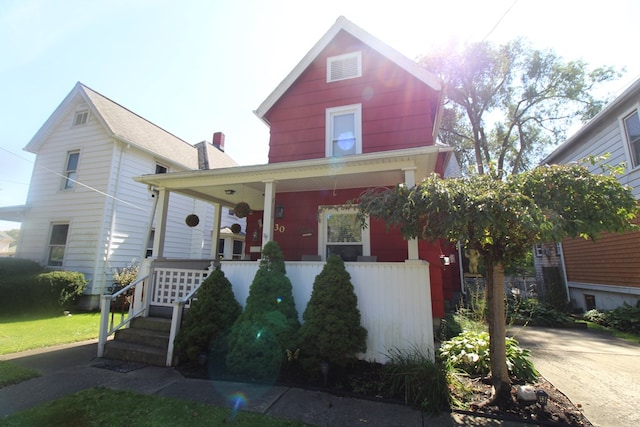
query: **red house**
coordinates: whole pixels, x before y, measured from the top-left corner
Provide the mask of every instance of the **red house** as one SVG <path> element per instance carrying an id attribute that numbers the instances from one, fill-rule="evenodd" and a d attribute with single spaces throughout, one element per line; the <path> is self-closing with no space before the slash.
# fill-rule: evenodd
<path id="1" fill-rule="evenodd" d="M 352 277 L 364 326 L 369 330 L 366 357 L 378 359 L 390 349 L 415 345 L 426 346 L 433 355 L 432 320 L 444 317 L 445 299 L 450 299 L 460 288 L 459 264 L 443 265 L 441 259 L 455 251 L 450 245 L 403 239 L 397 230 L 388 230 L 382 222 L 372 219 L 362 229 L 353 209 L 345 204 L 357 198 L 365 189 L 405 183 L 411 186 L 434 172 L 446 177 L 458 170 L 452 148 L 436 142 L 442 99 L 442 84 L 434 75 L 341 16 L 336 22 L 254 113 L 270 127 L 269 164 L 141 176 L 135 179 L 159 191 L 153 254 L 158 254 L 152 265 L 153 297 L 137 308 L 144 315 L 153 314 L 154 307 L 169 306 L 175 301 L 162 296 L 187 299 L 190 289 L 176 290 L 179 280 L 158 282 L 165 274 L 154 274 L 162 269 L 186 271 L 174 261 L 163 258 L 164 232 L 169 195 L 173 193 L 189 195 L 219 206 L 235 207 L 237 216 L 242 216 L 240 206 L 248 207 L 244 261 L 222 261 L 222 269 L 233 284 L 238 301 L 244 303 L 263 245 L 272 240 L 276 240 L 284 253 L 298 311 L 301 315 L 310 296 L 313 280 L 329 254 L 341 255 Z M 211 229 L 218 231 L 219 213 Z M 190 269 L 198 263 L 190 260 Z"/>

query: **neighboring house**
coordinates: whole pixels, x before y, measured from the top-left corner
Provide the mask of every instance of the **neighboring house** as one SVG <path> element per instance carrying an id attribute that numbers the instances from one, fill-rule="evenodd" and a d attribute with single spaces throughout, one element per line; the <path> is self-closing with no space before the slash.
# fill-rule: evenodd
<path id="1" fill-rule="evenodd" d="M 447 177 L 460 172 L 452 148 L 435 142 L 444 94 L 441 81 L 417 64 L 341 16 L 254 113 L 270 127 L 269 164 L 139 176 L 136 181 L 159 189 L 160 206 L 169 195 L 181 194 L 236 208 L 242 201 L 250 206 L 246 234 L 246 262 L 222 261 L 222 269 L 232 284 L 237 300 L 244 304 L 264 246 L 269 241 L 276 241 L 283 251 L 297 309 L 301 316 L 310 297 L 314 279 L 330 254 L 342 256 L 353 282 L 364 327 L 368 329 L 367 352 L 361 356 L 371 360 L 383 360 L 390 350 L 419 348 L 434 354 L 433 326 L 445 315 L 445 300 L 455 299 L 461 289 L 459 258 L 455 248 L 447 244 L 403 239 L 398 229 L 388 229 L 382 221 L 366 218 L 366 228 L 361 227 L 354 208 L 347 204 L 368 188 L 388 187 L 403 183 L 412 186 L 434 172 Z M 159 259 L 153 262 L 147 285 L 155 293 L 133 310 L 146 315 L 173 309 L 174 324 L 178 325 L 175 299 L 188 301 L 190 290 L 181 292 L 166 278 L 179 273 L 201 281 L 204 266 L 193 263 L 190 271 L 177 269 Z M 162 256 L 162 239 L 169 209 L 161 209 L 156 228 L 153 256 Z M 106 330 L 101 336 L 98 355 L 102 354 L 107 334 Z M 163 295 L 176 294 L 174 300 Z M 166 362 L 171 364 L 171 349 Z"/>
<path id="2" fill-rule="evenodd" d="M 133 177 L 147 173 L 183 172 L 198 169 L 237 166 L 236 162 L 224 153 L 224 134 L 215 133 L 213 145 L 204 141 L 193 146 L 82 84 L 78 82 L 24 149 L 36 155 L 26 206 L 0 207 L 0 219 L 23 222 L 15 257 L 32 259 L 51 269 L 62 269 L 83 272 L 89 283 L 82 304 L 88 308 L 98 307 L 99 295 L 109 291 L 113 283 L 113 270 L 152 255 L 151 243 L 155 227 L 154 217 L 158 191 L 153 187 L 134 182 Z M 212 205 L 184 195 L 175 195 L 168 204 L 170 211 L 165 233 L 163 256 L 169 258 L 213 258 L 220 252 L 231 260 L 234 240 L 243 242 L 245 222 L 228 213 L 223 214 L 218 228 L 241 223 L 241 233 L 223 236 L 224 242 L 211 246 L 212 238 L 221 234 L 213 231 L 215 213 Z M 184 219 L 195 214 L 198 218 L 188 226 Z"/>
<path id="3" fill-rule="evenodd" d="M 0 257 L 5 257 L 14 256 L 15 252 L 15 239 L 10 236 L 4 231 L 0 231 Z"/>
<path id="4" fill-rule="evenodd" d="M 561 245 L 542 245 L 534 258 L 538 270 L 542 273 L 542 263 L 551 261 L 551 267 L 557 267 L 560 275 L 555 278 L 565 280 L 572 306 L 586 310 L 594 308 L 611 309 L 624 304 L 636 305 L 640 300 L 640 232 L 621 234 L 604 234 L 594 242 L 583 239 L 570 239 L 563 241 Z M 622 183 L 631 187 L 636 199 L 640 198 L 640 80 L 637 80 L 623 93 L 609 104 L 582 128 L 546 158 L 544 164 L 560 164 L 573 162 L 589 156 L 599 156 L 609 153 L 607 163 L 611 165 L 626 164 L 625 173 L 617 179 Z M 593 173 L 601 173 L 598 165 L 591 167 Z M 559 263 L 553 263 L 552 257 L 556 257 Z"/>

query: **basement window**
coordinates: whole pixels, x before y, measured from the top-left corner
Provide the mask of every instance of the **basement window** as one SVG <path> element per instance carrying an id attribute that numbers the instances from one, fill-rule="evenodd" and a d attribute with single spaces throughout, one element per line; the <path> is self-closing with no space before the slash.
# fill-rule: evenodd
<path id="1" fill-rule="evenodd" d="M 361 52 L 356 52 L 327 58 L 327 83 L 343 80 L 361 77 L 362 73 L 362 69 Z"/>

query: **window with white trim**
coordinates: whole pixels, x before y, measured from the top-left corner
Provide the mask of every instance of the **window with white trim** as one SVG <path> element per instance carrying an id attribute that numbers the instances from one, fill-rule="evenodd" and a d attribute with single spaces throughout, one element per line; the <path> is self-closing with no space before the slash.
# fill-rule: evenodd
<path id="1" fill-rule="evenodd" d="M 358 256 L 370 256 L 370 237 L 368 224 L 363 229 L 357 215 L 356 209 L 349 209 L 338 207 L 322 207 L 320 210 L 318 249 L 324 260 L 330 255 L 337 254 L 345 261 L 357 261 Z"/>
<path id="2" fill-rule="evenodd" d="M 624 128 L 631 157 L 631 161 L 634 168 L 640 166 L 640 120 L 637 109 L 623 119 Z"/>
<path id="3" fill-rule="evenodd" d="M 362 73 L 362 66 L 361 51 L 330 57 L 327 58 L 327 83 L 343 80 L 361 77 Z"/>
<path id="4" fill-rule="evenodd" d="M 59 267 L 63 266 L 63 262 L 64 258 L 67 241 L 69 227 L 69 223 L 60 223 L 58 224 L 52 224 L 51 229 L 49 243 L 47 262 L 47 266 Z"/>
<path id="5" fill-rule="evenodd" d="M 155 174 L 165 174 L 168 172 L 168 168 L 165 166 L 160 164 L 156 164 L 155 169 Z"/>
<path id="6" fill-rule="evenodd" d="M 362 153 L 362 119 L 361 104 L 354 104 L 345 106 L 330 108 L 326 109 L 326 157 L 337 157 Z"/>
<path id="7" fill-rule="evenodd" d="M 69 151 L 67 154 L 65 166 L 64 176 L 62 184 L 62 189 L 66 190 L 74 189 L 77 178 L 79 158 L 80 151 Z"/>
<path id="8" fill-rule="evenodd" d="M 83 125 L 87 123 L 88 121 L 89 110 L 84 110 L 82 111 L 75 112 L 73 122 L 73 126 Z"/>

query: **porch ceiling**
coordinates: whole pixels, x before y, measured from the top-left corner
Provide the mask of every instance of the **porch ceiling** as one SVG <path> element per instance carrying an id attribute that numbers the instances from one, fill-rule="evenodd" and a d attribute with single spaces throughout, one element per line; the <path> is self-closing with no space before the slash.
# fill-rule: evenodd
<path id="1" fill-rule="evenodd" d="M 276 193 L 374 187 L 394 185 L 405 181 L 405 170 L 414 169 L 417 183 L 434 171 L 438 153 L 453 151 L 451 147 L 439 146 L 424 147 L 333 158 L 326 158 L 261 165 L 245 166 L 141 176 L 135 178 L 136 181 L 172 192 L 186 195 L 232 207 L 241 201 L 247 202 L 253 209 L 262 209 L 264 202 L 264 187 L 266 182 L 276 182 Z M 229 190 L 233 190 L 233 194 L 228 194 Z"/>

